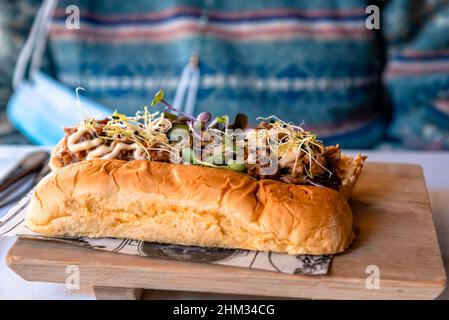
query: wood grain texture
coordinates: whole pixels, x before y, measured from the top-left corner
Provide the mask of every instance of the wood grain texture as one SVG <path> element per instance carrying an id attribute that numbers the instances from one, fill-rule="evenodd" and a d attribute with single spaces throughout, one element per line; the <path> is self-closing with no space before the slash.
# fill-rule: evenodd
<path id="1" fill-rule="evenodd" d="M 93 289 L 95 296 L 97 300 L 139 300 L 143 297 L 144 289 L 131 288 L 109 287 L 98 286 L 94 286 Z"/>
<path id="2" fill-rule="evenodd" d="M 422 170 L 418 165 L 402 164 L 367 163 L 350 203 L 355 217 L 354 225 L 357 239 L 347 252 L 334 257 L 328 276 L 311 276 L 291 275 L 258 270 L 249 270 L 222 266 L 160 260 L 99 251 L 43 240 L 18 239 L 6 257 L 8 266 L 27 281 L 65 282 L 67 264 L 80 266 L 81 284 L 99 286 L 222 293 L 302 298 L 329 299 L 435 299 L 445 287 L 446 279 L 440 251 L 438 244 Z M 380 289 L 368 290 L 365 285 L 368 275 L 364 272 L 371 264 L 380 268 Z"/>

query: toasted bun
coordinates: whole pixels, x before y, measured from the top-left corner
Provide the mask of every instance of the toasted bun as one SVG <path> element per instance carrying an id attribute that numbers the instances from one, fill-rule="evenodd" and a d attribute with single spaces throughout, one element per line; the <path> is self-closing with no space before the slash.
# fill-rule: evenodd
<path id="1" fill-rule="evenodd" d="M 350 162 L 354 167 L 348 166 L 348 179 L 343 193 L 330 189 L 311 186 L 292 185 L 272 180 L 255 180 L 247 175 L 223 169 L 217 169 L 191 165 L 181 165 L 149 161 L 96 160 L 80 162 L 55 170 L 37 185 L 26 218 L 26 225 L 33 231 L 52 236 L 129 238 L 138 240 L 210 247 L 219 247 L 281 252 L 292 254 L 330 254 L 344 251 L 353 239 L 351 210 L 347 202 L 347 193 L 355 181 L 354 169 L 359 173 L 363 160 Z"/>
<path id="2" fill-rule="evenodd" d="M 339 176 L 342 180 L 342 183 L 339 192 L 342 197 L 348 200 L 350 197 L 357 181 L 361 173 L 366 156 L 358 155 L 355 158 L 342 154 L 341 160 L 338 167 L 336 169 Z"/>

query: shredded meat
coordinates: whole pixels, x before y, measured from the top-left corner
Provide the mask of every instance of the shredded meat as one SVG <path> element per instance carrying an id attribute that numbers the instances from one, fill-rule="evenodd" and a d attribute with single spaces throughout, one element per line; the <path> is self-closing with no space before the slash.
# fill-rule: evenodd
<path id="1" fill-rule="evenodd" d="M 325 153 L 324 154 L 326 158 L 328 166 L 329 166 L 333 169 L 335 169 L 337 167 L 338 163 L 341 159 L 341 151 L 338 145 L 336 146 L 332 146 L 326 147 Z"/>
<path id="2" fill-rule="evenodd" d="M 72 163 L 77 162 L 75 155 L 70 152 L 67 147 L 67 136 L 65 136 L 60 146 L 60 150 L 59 150 L 58 154 L 63 165 L 64 166 L 66 166 Z"/>
<path id="3" fill-rule="evenodd" d="M 290 184 L 309 185 L 321 186 L 334 189 L 338 189 L 341 184 L 341 181 L 336 171 L 337 165 L 341 158 L 341 152 L 339 146 L 331 146 L 326 148 L 323 154 L 316 154 L 311 164 L 308 154 L 302 154 L 297 160 L 295 158 L 288 162 L 284 163 L 279 161 L 275 174 L 263 175 L 260 170 L 264 167 L 257 163 L 257 164 L 246 165 L 247 174 L 257 179 L 276 179 Z"/>
<path id="4" fill-rule="evenodd" d="M 284 174 L 278 179 L 286 183 L 293 184 L 299 184 L 303 185 L 308 183 L 307 182 L 305 178 L 306 177 L 302 175 L 300 176 L 294 176 L 290 174 Z"/>
<path id="5" fill-rule="evenodd" d="M 324 151 L 318 147 L 314 151 L 313 159 L 310 159 L 309 154 L 305 152 L 296 153 L 288 155 L 284 154 L 277 164 L 269 162 L 262 164 L 259 159 L 255 164 L 245 164 L 245 172 L 256 179 L 272 179 L 291 184 L 310 185 L 325 187 L 338 190 L 341 185 L 341 179 L 338 174 L 338 165 L 341 159 L 341 151 L 338 145 L 334 146 L 325 147 Z M 70 152 L 67 145 L 68 137 L 76 132 L 78 128 L 65 128 L 66 135 L 59 147 L 57 154 L 64 166 L 87 159 L 88 150 L 77 152 Z M 167 162 L 171 161 L 169 151 L 163 150 L 163 146 L 155 145 L 149 149 L 149 154 L 146 158 L 154 161 Z M 208 148 L 212 152 L 211 147 L 216 137 L 205 135 L 201 145 L 203 152 L 207 154 Z M 116 158 L 127 161 L 134 160 L 134 150 L 122 150 Z M 94 134 L 85 133 L 77 142 L 80 142 L 94 138 Z M 271 129 L 272 125 L 263 121 L 258 127 L 258 129 Z M 244 160 L 248 161 L 249 149 L 244 147 Z M 270 148 L 265 148 L 265 156 L 270 157 Z M 103 134 L 101 126 L 95 130 L 98 135 Z M 184 125 L 185 121 L 181 118 L 176 121 Z M 124 140 L 120 142 L 132 144 L 134 141 L 128 141 Z M 106 145 L 110 145 L 110 141 L 105 141 Z M 281 139 L 285 138 L 282 135 L 277 137 Z"/>
<path id="6" fill-rule="evenodd" d="M 72 128 L 64 128 L 66 135 L 64 138 L 62 145 L 62 150 L 61 148 L 60 154 L 61 160 L 64 165 L 66 165 L 84 160 L 85 159 L 87 155 L 87 151 L 71 152 L 69 150 L 67 146 L 67 142 L 68 136 L 72 135 L 73 133 L 77 132 L 78 128 L 74 127 L 70 127 Z M 78 142 L 82 142 L 88 140 L 90 140 L 94 138 L 92 134 L 86 133 L 85 133 L 76 141 Z"/>
<path id="7" fill-rule="evenodd" d="M 65 128 L 66 135 L 63 139 L 58 152 L 58 155 L 63 165 L 66 166 L 70 164 L 85 160 L 87 156 L 88 152 L 85 150 L 77 152 L 72 152 L 68 149 L 67 142 L 68 137 L 77 131 L 77 128 Z M 149 159 L 155 161 L 166 162 L 170 162 L 170 152 L 162 150 L 157 150 L 149 149 Z M 128 161 L 135 160 L 133 150 L 122 150 L 115 159 Z M 95 138 L 91 134 L 87 133 L 80 137 L 80 139 L 76 142 L 81 142 Z M 155 149 L 160 148 L 159 144 L 152 147 Z M 125 140 L 121 142 L 128 143 L 132 143 L 132 141 L 127 141 Z M 110 145 L 110 141 L 106 141 L 106 145 Z"/>
<path id="8" fill-rule="evenodd" d="M 160 150 L 150 150 L 150 159 L 154 161 L 165 162 L 170 162 L 170 154 L 168 151 Z M 156 149 L 156 146 L 155 147 Z"/>
<path id="9" fill-rule="evenodd" d="M 134 160 L 133 150 L 123 150 L 118 154 L 117 159 L 122 160 L 129 161 Z"/>
<path id="10" fill-rule="evenodd" d="M 271 129 L 273 126 L 270 124 L 266 122 L 262 121 L 258 126 L 257 129 Z"/>
<path id="11" fill-rule="evenodd" d="M 275 168 L 269 168 L 269 164 L 265 165 L 257 164 L 250 164 L 252 165 L 247 165 L 246 170 L 247 168 L 247 174 L 258 179 L 277 179 L 281 176 L 280 174 L 280 170 L 278 166 Z M 264 172 L 263 168 L 267 174 L 264 175 Z"/>

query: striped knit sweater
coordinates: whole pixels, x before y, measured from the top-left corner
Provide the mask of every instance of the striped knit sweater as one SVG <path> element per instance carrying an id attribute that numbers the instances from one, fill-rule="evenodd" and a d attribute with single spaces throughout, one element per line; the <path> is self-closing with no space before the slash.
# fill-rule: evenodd
<path id="1" fill-rule="evenodd" d="M 150 102 L 157 89 L 164 88 L 168 99 L 173 100 L 180 76 L 192 53 L 199 51 L 200 80 L 194 112 L 209 111 L 215 115 L 245 112 L 254 124 L 258 116 L 276 115 L 285 120 L 304 123 L 307 128 L 314 130 L 328 143 L 339 143 L 346 148 L 370 148 L 387 141 L 409 148 L 442 149 L 449 147 L 449 1 L 418 1 L 398 0 L 382 1 L 346 0 L 342 1 L 320 0 L 309 1 L 271 0 L 244 1 L 238 0 L 169 0 L 159 1 L 137 0 L 62 0 L 52 20 L 48 50 L 54 77 L 71 87 L 83 86 L 89 97 L 123 113 L 132 113 Z M 381 30 L 369 30 L 366 26 L 366 6 L 376 3 L 381 9 Z M 76 4 L 80 9 L 80 29 L 67 29 L 65 7 Z"/>

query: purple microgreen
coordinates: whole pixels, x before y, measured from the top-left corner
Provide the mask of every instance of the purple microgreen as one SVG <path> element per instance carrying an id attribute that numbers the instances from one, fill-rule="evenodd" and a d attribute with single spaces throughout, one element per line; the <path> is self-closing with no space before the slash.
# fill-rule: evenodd
<path id="1" fill-rule="evenodd" d="M 197 116 L 197 120 L 201 121 L 201 122 L 205 123 L 209 122 L 211 118 L 211 114 L 208 112 L 202 112 Z"/>

